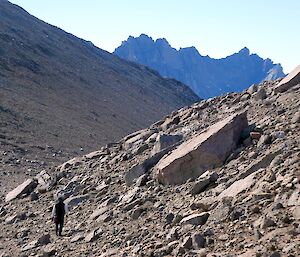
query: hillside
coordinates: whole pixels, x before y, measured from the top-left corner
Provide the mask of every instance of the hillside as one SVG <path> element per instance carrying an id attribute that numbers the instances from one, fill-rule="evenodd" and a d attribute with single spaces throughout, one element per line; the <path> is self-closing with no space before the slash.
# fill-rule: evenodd
<path id="1" fill-rule="evenodd" d="M 145 65 L 159 72 L 162 76 L 174 78 L 188 85 L 196 94 L 202 98 L 207 98 L 221 95 L 230 92 L 240 92 L 253 84 L 257 84 L 265 80 L 273 80 L 284 76 L 281 65 L 275 64 L 269 59 L 263 59 L 255 54 L 251 54 L 248 48 L 242 48 L 239 52 L 221 59 L 214 59 L 207 56 L 202 56 L 195 47 L 180 48 L 179 50 L 174 49 L 165 39 L 158 39 L 155 41 L 149 36 L 143 34 L 135 38 L 131 36 L 118 47 L 115 49 L 114 53 L 121 58 Z"/>
<path id="2" fill-rule="evenodd" d="M 117 142 L 105 146 L 94 152 L 74 158 L 49 170 L 41 171 L 38 176 L 28 176 L 26 181 L 8 194 L 7 185 L 2 185 L 6 193 L 1 196 L 0 207 L 0 252 L 4 256 L 151 256 L 155 257 L 170 256 L 205 256 L 210 257 L 223 256 L 262 257 L 299 256 L 300 234 L 300 180 L 299 171 L 300 157 L 299 153 L 300 133 L 300 65 L 296 70 L 280 81 L 266 82 L 249 88 L 241 93 L 233 93 L 199 102 L 175 111 L 145 129 L 129 135 Z M 54 226 L 50 218 L 53 201 L 57 196 L 63 197 L 69 209 L 62 238 L 55 235 Z"/>
<path id="3" fill-rule="evenodd" d="M 80 150 L 84 152 L 91 151 L 109 142 L 116 141 L 131 132 L 143 128 L 172 111 L 200 99 L 187 87 L 181 83 L 172 79 L 164 79 L 155 72 L 145 67 L 122 60 L 116 56 L 96 47 L 91 43 L 71 35 L 32 16 L 18 6 L 12 4 L 5 0 L 0 0 L 0 141 L 1 151 L 7 155 L 0 163 L 12 161 L 12 165 L 20 174 L 20 168 L 25 166 L 33 172 L 39 167 L 61 158 L 59 161 L 78 154 Z M 15 157 L 15 152 L 20 152 L 24 154 L 23 158 L 19 159 Z"/>

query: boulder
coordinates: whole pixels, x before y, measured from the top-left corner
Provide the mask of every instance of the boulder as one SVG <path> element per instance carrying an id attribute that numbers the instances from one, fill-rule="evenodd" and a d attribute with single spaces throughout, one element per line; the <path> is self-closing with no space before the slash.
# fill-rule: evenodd
<path id="1" fill-rule="evenodd" d="M 6 196 L 5 201 L 8 202 L 23 195 L 24 194 L 29 194 L 34 190 L 37 185 L 37 181 L 33 179 L 28 179 L 20 185 L 18 186 L 13 190 L 9 192 Z"/>
<path id="2" fill-rule="evenodd" d="M 300 83 L 300 65 L 299 65 L 283 79 L 281 81 L 274 89 L 275 92 L 278 93 L 286 91 L 292 87 Z"/>
<path id="3" fill-rule="evenodd" d="M 155 175 L 158 181 L 163 184 L 180 184 L 192 178 L 192 179 L 196 178 L 202 174 L 207 170 L 222 166 L 226 159 L 236 147 L 239 141 L 241 132 L 248 126 L 246 112 L 242 112 L 231 116 L 219 122 L 208 128 L 208 130 L 182 144 L 168 155 L 162 158 L 154 168 Z"/>

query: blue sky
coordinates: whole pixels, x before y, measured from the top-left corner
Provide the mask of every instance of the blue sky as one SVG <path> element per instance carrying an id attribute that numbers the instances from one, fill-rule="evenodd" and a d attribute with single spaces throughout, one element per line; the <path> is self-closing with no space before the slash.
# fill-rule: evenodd
<path id="1" fill-rule="evenodd" d="M 12 3 L 16 3 L 35 16 L 49 23 L 57 26 L 77 36 L 91 41 L 97 46 L 111 52 L 125 40 L 129 35 L 138 36 L 142 33 L 148 34 L 154 39 L 165 37 L 174 48 L 195 46 L 202 55 L 208 55 L 214 58 L 221 58 L 238 51 L 246 45 L 252 53 L 256 53 L 265 58 L 269 57 L 276 63 L 281 63 L 286 74 L 300 63 L 300 35 L 299 31 L 300 17 L 300 0 L 147 0 L 11 0 Z"/>

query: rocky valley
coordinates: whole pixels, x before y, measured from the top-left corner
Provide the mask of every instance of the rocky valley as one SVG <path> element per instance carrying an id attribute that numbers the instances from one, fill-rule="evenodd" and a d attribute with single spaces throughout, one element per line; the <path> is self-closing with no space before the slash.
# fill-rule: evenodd
<path id="1" fill-rule="evenodd" d="M 240 93 L 230 93 L 224 96 L 201 101 L 173 112 L 145 129 L 132 133 L 120 140 L 104 145 L 98 150 L 69 160 L 50 169 L 40 170 L 38 176 L 28 176 L 26 181 L 10 192 L 2 185 L 6 194 L 1 195 L 0 210 L 0 256 L 181 256 L 295 256 L 299 256 L 300 232 L 299 140 L 300 104 L 300 65 L 295 70 L 282 80 L 254 85 Z M 54 225 L 50 217 L 54 199 L 58 196 L 63 197 L 69 209 L 62 238 L 54 234 Z"/>
<path id="2" fill-rule="evenodd" d="M 24 10 L 6 0 L 0 1 L 0 257 L 48 257 L 53 256 L 138 257 L 189 256 L 208 257 L 299 257 L 300 250 L 300 65 L 284 78 L 281 65 L 253 54 L 246 48 L 231 56 L 218 60 L 200 55 L 195 48 L 172 49 L 165 39 L 155 42 L 159 47 L 153 50 L 153 40 L 144 35 L 137 41 L 131 37 L 129 44 L 138 45 L 137 52 L 125 47 L 125 57 L 119 53 L 111 54 L 86 41 L 35 18 Z M 55 205 L 62 199 L 67 207 L 62 236 L 55 230 Z M 174 66 L 156 71 L 151 68 L 171 59 Z M 139 53 L 149 61 L 150 68 L 133 62 L 139 60 Z M 199 80 L 189 74 L 187 70 L 201 75 Z M 190 88 L 175 79 L 180 79 L 188 84 Z M 173 70 L 181 74 L 175 76 Z"/>

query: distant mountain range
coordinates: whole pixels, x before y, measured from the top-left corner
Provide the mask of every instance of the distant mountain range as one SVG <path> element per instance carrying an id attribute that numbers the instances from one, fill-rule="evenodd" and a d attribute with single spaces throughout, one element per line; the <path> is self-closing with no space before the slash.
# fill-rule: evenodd
<path id="1" fill-rule="evenodd" d="M 162 76 L 174 78 L 186 84 L 201 98 L 207 98 L 225 94 L 226 92 L 241 91 L 247 88 L 252 84 L 259 83 L 265 80 L 273 80 L 285 76 L 282 68 L 280 64 L 275 64 L 269 59 L 264 59 L 255 54 L 250 54 L 249 49 L 245 47 L 238 52 L 221 59 L 214 59 L 207 56 L 202 56 L 195 47 L 180 48 L 179 50 L 173 49 L 166 39 L 162 38 L 155 41 L 149 36 L 143 34 L 136 38 L 131 36 L 118 47 L 114 52 L 119 57 L 147 66 L 159 72 Z"/>

